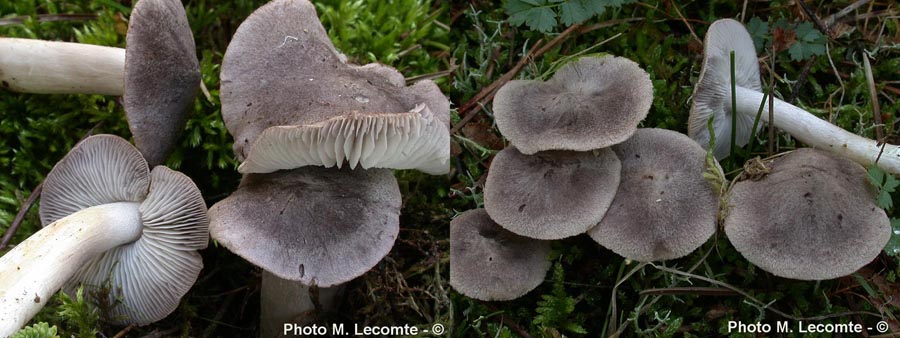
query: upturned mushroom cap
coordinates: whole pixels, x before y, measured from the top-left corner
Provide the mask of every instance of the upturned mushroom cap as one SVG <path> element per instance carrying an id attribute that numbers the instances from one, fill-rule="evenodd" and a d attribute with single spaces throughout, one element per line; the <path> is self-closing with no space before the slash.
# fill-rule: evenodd
<path id="1" fill-rule="evenodd" d="M 508 147 L 494 157 L 485 185 L 484 194 L 485 208 L 491 218 L 506 229 L 522 236 L 544 240 L 559 239 L 581 234 L 597 224 L 603 217 L 613 200 L 619 185 L 621 164 L 613 151 L 607 147 L 593 152 L 551 151 L 540 152 L 533 155 L 524 155 L 513 147 Z"/>
<path id="2" fill-rule="evenodd" d="M 508 231 L 493 222 L 484 209 L 473 209 L 463 213 L 451 221 L 450 228 L 451 255 L 450 260 L 450 285 L 459 292 L 469 297 L 487 301 L 498 301 L 511 300 L 522 296 L 541 284 L 551 266 L 548 256 L 550 251 L 549 242 L 523 237 Z"/>
<path id="3" fill-rule="evenodd" d="M 695 250 L 715 233 L 718 205 L 718 195 L 702 175 L 706 169 L 705 152 L 698 144 L 686 136 L 677 132 L 663 129 L 640 129 L 627 141 L 612 147 L 622 163 L 622 176 L 616 196 L 602 221 L 587 233 L 601 245 L 629 259 L 644 262 L 673 259 L 684 256 Z"/>
<path id="4" fill-rule="evenodd" d="M 105 252 L 80 269 L 63 288 L 70 295 L 82 284 L 89 288 L 110 287 L 109 304 L 117 304 L 110 309 L 109 316 L 117 323 L 135 323 L 142 325 L 162 319 L 173 311 L 193 284 L 203 266 L 201 257 L 196 251 L 206 247 L 208 240 L 208 220 L 206 206 L 199 190 L 187 176 L 159 165 L 150 172 L 144 159 L 135 147 L 119 137 L 110 135 L 96 135 L 83 140 L 55 166 L 44 182 L 40 212 L 42 221 L 46 225 L 79 210 L 98 205 L 117 202 L 139 202 L 143 228 L 141 237 L 136 241 Z"/>
<path id="5" fill-rule="evenodd" d="M 688 123 L 688 135 L 704 148 L 708 147 L 710 138 L 707 125 L 709 119 L 713 117 L 713 127 L 716 139 L 714 154 L 718 160 L 729 156 L 730 149 L 732 114 L 731 83 L 731 51 L 735 51 L 735 85 L 761 92 L 761 85 L 757 57 L 753 41 L 743 24 L 732 19 L 722 19 L 714 22 L 709 28 L 705 36 L 703 64 L 693 96 L 693 101 Z M 745 146 L 756 133 L 752 130 L 755 117 L 737 113 L 735 146 Z"/>
<path id="6" fill-rule="evenodd" d="M 228 47 L 223 61 L 221 94 L 223 119 L 235 140 L 234 148 L 237 158 L 243 161 L 238 170 L 243 173 L 264 173 L 310 165 L 343 167 L 345 161 L 349 167 L 405 169 L 417 169 L 434 175 L 449 171 L 449 102 L 432 81 L 423 81 L 406 88 L 404 77 L 392 68 L 378 64 L 359 66 L 345 63 L 345 58 L 336 51 L 316 15 L 314 6 L 305 0 L 275 0 L 259 8 L 241 24 Z"/>
<path id="7" fill-rule="evenodd" d="M 398 234 L 401 199 L 397 183 L 389 169 L 331 169 L 319 167 L 304 167 L 270 174 L 249 174 L 244 177 L 239 188 L 229 197 L 213 206 L 210 211 L 212 236 L 231 251 L 281 278 L 299 281 L 304 284 L 326 287 L 346 282 L 365 273 L 378 263 L 390 250 Z"/>
<path id="8" fill-rule="evenodd" d="M 138 148 L 151 166 L 163 164 L 175 146 L 184 128 L 187 113 L 192 105 L 200 84 L 200 71 L 193 38 L 183 6 L 179 0 L 139 0 L 133 9 L 126 39 L 124 105 L 130 128 Z"/>
<path id="9" fill-rule="evenodd" d="M 652 103 L 653 87 L 648 74 L 632 61 L 621 57 L 606 56 L 602 57 L 585 57 L 561 67 L 547 82 L 528 80 L 510 81 L 497 92 L 493 102 L 494 115 L 499 129 L 507 139 L 525 155 L 547 150 L 570 150 L 583 151 L 608 147 L 624 141 L 634 133 L 640 121 L 645 118 Z"/>
<path id="10" fill-rule="evenodd" d="M 884 211 L 876 205 L 874 191 L 868 183 L 865 169 L 854 162 L 823 151 L 801 148 L 775 160 L 769 165 L 770 173 L 757 181 L 748 180 L 736 183 L 730 192 L 728 214 L 725 220 L 725 233 L 738 251 L 753 264 L 778 276 L 802 280 L 824 280 L 849 275 L 875 259 L 891 238 L 890 222 Z"/>

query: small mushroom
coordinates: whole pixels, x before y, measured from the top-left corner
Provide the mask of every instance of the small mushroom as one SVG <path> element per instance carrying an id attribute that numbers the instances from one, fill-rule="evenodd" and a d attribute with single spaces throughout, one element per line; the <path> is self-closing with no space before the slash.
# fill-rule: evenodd
<path id="1" fill-rule="evenodd" d="M 542 283 L 551 264 L 548 258 L 550 247 L 549 242 L 523 237 L 506 230 L 493 222 L 484 209 L 473 209 L 463 213 L 450 222 L 450 285 L 457 291 L 469 297 L 486 301 L 498 301 L 511 300 L 522 296 L 535 288 Z"/>
<path id="2" fill-rule="evenodd" d="M 499 131 L 521 152 L 528 155 L 545 150 L 567 150 L 584 151 L 608 147 L 624 141 L 634 133 L 639 122 L 645 118 L 652 103 L 653 87 L 648 74 L 632 61 L 621 57 L 606 56 L 602 57 L 583 57 L 560 68 L 552 78 L 545 82 L 529 80 L 510 81 L 498 91 L 493 102 L 494 114 Z"/>
<path id="3" fill-rule="evenodd" d="M 508 147 L 494 157 L 486 181 L 484 191 L 484 206 L 491 218 L 506 229 L 522 236 L 543 240 L 559 239 L 584 233 L 600 221 L 611 204 L 619 186 L 621 163 L 612 150 L 606 148 L 590 152 L 560 151 L 544 151 L 526 156 L 513 147 Z"/>
<path id="4" fill-rule="evenodd" d="M 391 172 L 384 169 L 333 169 L 312 166 L 267 174 L 249 174 L 244 177 L 239 188 L 227 198 L 215 204 L 210 211 L 212 236 L 231 251 L 281 278 L 299 281 L 306 285 L 331 286 L 349 281 L 374 267 L 390 250 L 398 234 L 401 200 L 398 186 Z"/>
<path id="5" fill-rule="evenodd" d="M 760 87 L 757 57 L 751 36 L 740 22 L 730 19 L 724 19 L 713 22 L 706 34 L 703 66 L 694 93 L 689 125 L 689 135 L 705 148 L 709 141 L 707 122 L 712 117 L 717 143 L 713 153 L 719 159 L 727 157 L 729 153 L 731 135 L 732 111 L 730 61 L 731 52 L 735 52 L 735 70 L 737 119 L 735 141 L 737 146 L 744 146 L 755 133 L 751 129 L 763 97 Z M 881 155 L 877 165 L 887 171 L 900 174 L 900 147 L 888 144 L 883 149 L 875 141 L 846 131 L 795 106 L 775 98 L 774 102 L 773 121 L 769 121 L 768 113 L 761 114 L 761 120 L 789 133 L 801 141 L 815 148 L 843 155 L 863 165 L 876 165 L 875 160 Z"/>
<path id="6" fill-rule="evenodd" d="M 45 227 L 0 258 L 0 337 L 10 335 L 23 325 L 43 307 L 60 288 L 71 294 L 81 284 L 97 288 L 109 285 L 109 314 L 115 323 L 144 325 L 163 318 L 173 311 L 196 279 L 202 267 L 202 260 L 197 251 L 206 247 L 208 240 L 208 220 L 206 206 L 198 189 L 188 177 L 160 165 L 150 171 L 146 162 L 137 150 L 125 140 L 111 135 L 98 135 L 87 138 L 79 144 L 55 166 L 44 182 L 40 215 Z"/>
<path id="7" fill-rule="evenodd" d="M 589 230 L 588 234 L 599 244 L 628 259 L 644 262 L 673 259 L 687 255 L 708 240 L 715 232 L 719 202 L 718 194 L 703 176 L 706 166 L 706 152 L 695 142 L 686 136 L 677 132 L 663 129 L 640 129 L 628 140 L 612 147 L 621 162 L 622 177 L 615 198 L 606 214 L 597 226 Z"/>
<path id="8" fill-rule="evenodd" d="M 130 128 L 138 148 L 151 166 L 162 164 L 174 148 L 184 126 L 188 109 L 192 105 L 200 84 L 200 72 L 193 38 L 182 3 L 176 0 L 139 0 L 133 8 L 126 38 L 126 49 L 72 43 L 8 38 L 0 38 L 0 83 L 4 88 L 19 92 L 44 93 L 124 95 L 124 105 Z"/>
<path id="9" fill-rule="evenodd" d="M 359 66 L 346 63 L 344 57 L 336 51 L 316 15 L 314 6 L 306 0 L 275 0 L 259 8 L 240 25 L 228 47 L 223 61 L 221 79 L 222 115 L 227 127 L 235 139 L 235 154 L 242 163 L 238 170 L 243 173 L 265 173 L 308 165 L 348 167 L 407 169 L 415 169 L 432 174 L 446 173 L 449 169 L 449 102 L 432 81 L 421 81 L 407 88 L 403 76 L 392 68 L 378 64 Z"/>
<path id="10" fill-rule="evenodd" d="M 725 233 L 737 250 L 753 264 L 778 276 L 802 280 L 824 280 L 849 275 L 875 259 L 891 238 L 890 222 L 884 211 L 876 205 L 874 191 L 868 182 L 865 169 L 853 161 L 819 150 L 801 148 L 774 160 L 769 166 L 769 173 L 757 181 L 747 180 L 736 183 L 730 192 L 728 213 L 725 219 Z"/>

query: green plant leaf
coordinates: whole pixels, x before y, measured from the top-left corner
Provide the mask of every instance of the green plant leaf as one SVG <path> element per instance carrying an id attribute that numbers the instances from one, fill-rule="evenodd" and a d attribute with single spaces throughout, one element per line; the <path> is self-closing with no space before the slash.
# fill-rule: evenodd
<path id="1" fill-rule="evenodd" d="M 885 172 L 877 166 L 873 166 L 867 170 L 867 174 L 870 183 L 876 187 L 880 189 L 882 186 L 882 182 L 884 182 Z"/>
<path id="2" fill-rule="evenodd" d="M 790 47 L 788 51 L 793 61 L 798 61 L 805 60 L 817 55 L 822 55 L 826 52 L 825 45 L 827 38 L 814 28 L 811 22 L 804 22 L 797 25 L 794 29 L 797 39 Z"/>
<path id="3" fill-rule="evenodd" d="M 768 38 L 769 34 L 769 27 L 768 22 L 762 20 L 758 17 L 754 17 L 747 23 L 747 28 L 752 38 L 757 51 L 762 51 L 765 46 L 765 43 Z"/>
<path id="4" fill-rule="evenodd" d="M 589 1 L 575 0 L 570 0 L 563 3 L 560 7 L 561 10 L 560 15 L 561 20 L 564 25 L 569 26 L 583 22 L 593 16 L 593 13 L 585 7 L 584 3 Z"/>
<path id="5" fill-rule="evenodd" d="M 885 253 L 890 256 L 897 256 L 900 252 L 900 218 L 892 218 L 890 222 L 892 230 L 890 239 L 884 249 Z"/>
<path id="6" fill-rule="evenodd" d="M 11 336 L 9 338 L 60 338 L 57 334 L 57 326 L 49 326 L 49 324 L 45 322 L 40 322 L 30 326 L 28 326 L 23 328 Z"/>

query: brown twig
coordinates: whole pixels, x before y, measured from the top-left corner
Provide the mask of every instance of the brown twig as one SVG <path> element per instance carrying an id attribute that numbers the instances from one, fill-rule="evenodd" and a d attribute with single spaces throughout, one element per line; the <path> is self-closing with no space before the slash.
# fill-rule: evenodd
<path id="1" fill-rule="evenodd" d="M 70 21 L 88 21 L 97 19 L 99 15 L 93 14 L 44 14 L 35 16 L 38 22 L 47 22 Z M 1 19 L 0 20 L 0 26 L 19 24 L 21 24 L 33 16 L 19 16 Z"/>
<path id="2" fill-rule="evenodd" d="M 451 128 L 451 134 L 456 133 L 461 127 L 467 123 L 482 109 L 483 105 L 491 101 L 497 90 L 513 78 L 521 69 L 535 58 L 542 55 L 559 44 L 583 26 L 577 24 L 571 26 L 561 33 L 547 44 L 542 45 L 542 40 L 537 41 L 529 51 L 514 67 L 488 86 L 484 88 L 470 100 L 460 107 L 458 112 L 464 118 Z"/>
<path id="3" fill-rule="evenodd" d="M 111 338 L 121 338 L 125 337 L 125 334 L 129 332 L 131 330 L 136 327 L 136 324 L 131 324 L 129 325 L 120 331 L 114 336 Z"/>
<path id="4" fill-rule="evenodd" d="M 521 327 L 515 322 L 505 316 L 501 315 L 500 314 L 501 319 L 501 323 L 503 323 L 517 334 L 523 338 L 533 338 L 530 334 Z"/>
<path id="5" fill-rule="evenodd" d="M 22 207 L 16 215 L 13 221 L 4 234 L 3 238 L 0 241 L 0 250 L 5 249 L 20 226 L 31 207 L 35 203 L 38 196 L 40 196 L 42 189 L 42 183 L 39 183 L 32 191 L 31 193 L 24 203 Z"/>
<path id="6" fill-rule="evenodd" d="M 0 240 L 0 250 L 4 249 L 10 242 L 13 236 L 20 226 L 28 212 L 42 192 L 43 182 L 40 182 L 33 190 L 22 206 L 7 230 L 4 234 L 2 240 Z M 95 130 L 101 126 L 103 122 L 99 122 L 92 127 L 79 141 L 83 140 L 93 134 Z"/>
<path id="7" fill-rule="evenodd" d="M 824 24 L 826 27 L 830 27 L 839 19 L 847 15 L 863 5 L 865 5 L 872 0 L 858 0 L 840 11 L 831 15 L 824 20 Z"/>
<path id="8" fill-rule="evenodd" d="M 692 36 L 701 46 L 703 45 L 703 41 L 698 36 L 695 32 L 692 26 L 687 20 L 681 12 L 679 8 L 677 3 L 674 1 L 670 1 L 671 5 L 675 10 L 676 13 L 684 24 L 686 25 L 689 31 Z"/>
<path id="9" fill-rule="evenodd" d="M 875 129 L 877 140 L 880 143 L 884 142 L 883 122 L 881 116 L 880 104 L 879 103 L 875 84 L 871 66 L 868 55 L 863 52 L 864 70 L 868 86 L 872 108 L 873 118 L 875 125 Z"/>
<path id="10" fill-rule="evenodd" d="M 827 36 L 831 36 L 830 30 L 807 5 L 804 0 L 797 0 L 803 10 L 807 16 L 809 16 L 820 31 Z"/>

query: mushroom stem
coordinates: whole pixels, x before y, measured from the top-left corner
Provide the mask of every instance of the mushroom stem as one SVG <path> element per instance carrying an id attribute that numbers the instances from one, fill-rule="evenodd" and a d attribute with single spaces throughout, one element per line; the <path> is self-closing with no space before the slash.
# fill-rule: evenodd
<path id="1" fill-rule="evenodd" d="M 884 145 L 883 154 L 880 146 L 873 140 L 854 134 L 817 117 L 806 111 L 791 104 L 775 98 L 774 103 L 774 126 L 787 132 L 803 142 L 815 148 L 839 154 L 865 166 L 872 166 L 878 158 L 877 166 L 891 173 L 900 174 L 900 147 L 889 144 Z M 736 89 L 738 113 L 755 117 L 764 94 L 753 89 L 737 86 Z M 769 114 L 761 114 L 761 121 L 769 123 Z"/>
<path id="2" fill-rule="evenodd" d="M 309 291 L 309 287 L 299 282 L 283 279 L 263 269 L 261 292 L 261 327 L 260 338 L 282 337 L 294 335 L 284 331 L 287 324 L 307 325 L 316 323 L 314 316 L 308 316 L 312 311 L 316 310 Z M 323 309 L 327 311 L 334 310 L 337 298 L 343 289 L 342 285 L 323 288 L 319 288 L 319 302 Z"/>
<path id="3" fill-rule="evenodd" d="M 0 38 L 0 84 L 3 88 L 17 92 L 49 94 L 94 94 L 123 96 L 125 49 L 85 44 L 12 38 Z"/>
<path id="4" fill-rule="evenodd" d="M 98 255 L 118 246 L 135 241 L 142 235 L 142 225 L 139 203 L 129 202 L 117 202 L 87 208 L 63 218 L 45 227 L 0 258 L 0 337 L 7 337 L 26 324 L 77 271 Z"/>

